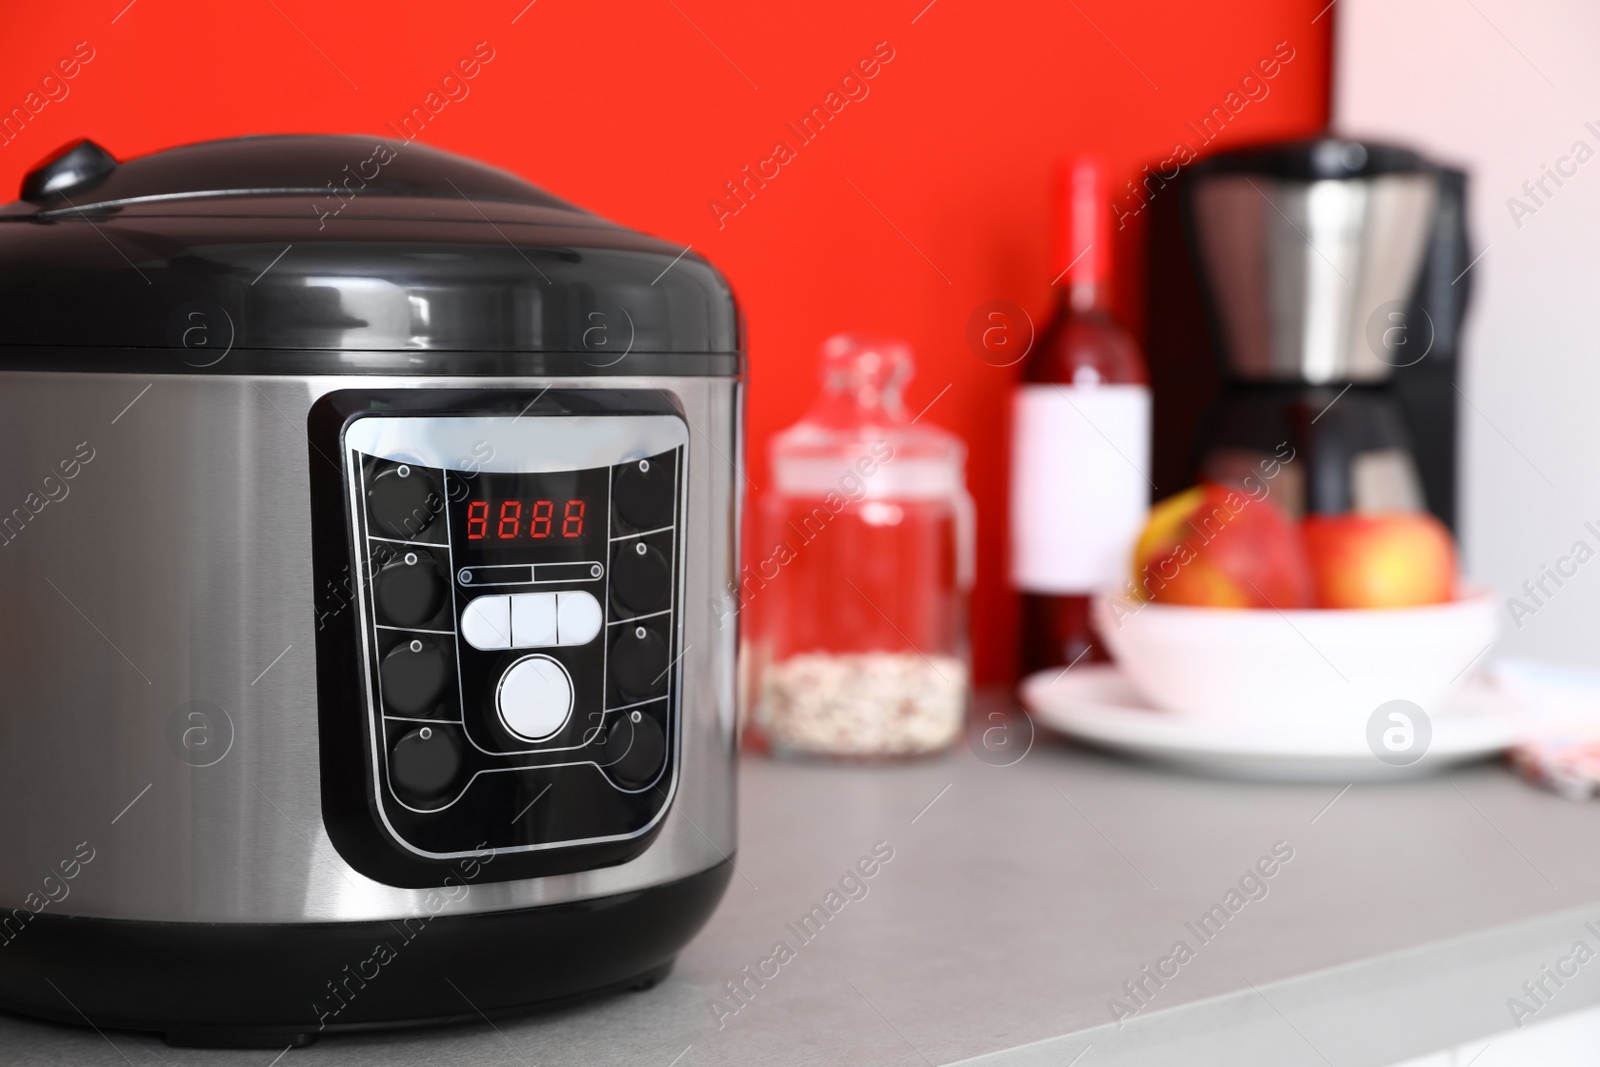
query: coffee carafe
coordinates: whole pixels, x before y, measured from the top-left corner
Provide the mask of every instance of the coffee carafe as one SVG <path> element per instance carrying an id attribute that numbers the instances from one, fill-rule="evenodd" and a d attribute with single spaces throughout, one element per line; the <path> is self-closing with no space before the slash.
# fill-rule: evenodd
<path id="1" fill-rule="evenodd" d="M 1428 359 L 1454 361 L 1455 334 L 1465 303 L 1465 286 L 1437 285 L 1438 269 L 1453 264 L 1465 242 L 1461 226 L 1461 174 L 1434 165 L 1404 148 L 1328 137 L 1219 154 L 1197 164 L 1183 188 L 1184 222 L 1220 358 L 1222 389 L 1196 427 L 1194 469 L 1201 478 L 1239 482 L 1269 459 L 1279 461 L 1273 492 L 1289 514 L 1450 509 L 1454 500 L 1434 500 L 1453 479 L 1454 442 L 1424 442 L 1448 450 L 1451 471 L 1425 493 L 1412 409 L 1417 406 L 1399 380 L 1429 403 L 1447 403 L 1453 409 L 1453 365 L 1423 368 Z"/>

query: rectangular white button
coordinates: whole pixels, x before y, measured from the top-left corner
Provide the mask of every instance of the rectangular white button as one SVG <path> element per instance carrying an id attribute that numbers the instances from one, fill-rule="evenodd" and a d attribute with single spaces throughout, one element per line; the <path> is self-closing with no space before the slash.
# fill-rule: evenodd
<path id="1" fill-rule="evenodd" d="M 578 645 L 588 643 L 599 633 L 603 620 L 601 607 L 593 595 L 584 591 L 556 593 L 558 608 L 558 644 L 563 645 Z"/>
<path id="2" fill-rule="evenodd" d="M 557 616 L 556 593 L 530 593 L 511 595 L 511 625 L 512 647 L 525 648 L 555 645 L 557 641 Z"/>
<path id="3" fill-rule="evenodd" d="M 511 605 L 509 596 L 482 596 L 474 599 L 466 605 L 461 618 L 461 635 L 473 647 L 480 650 L 497 650 L 511 647 Z"/>

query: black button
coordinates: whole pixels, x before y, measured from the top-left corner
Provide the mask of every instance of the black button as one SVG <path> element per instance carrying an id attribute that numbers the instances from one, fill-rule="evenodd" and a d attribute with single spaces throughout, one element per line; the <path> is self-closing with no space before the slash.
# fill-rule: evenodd
<path id="1" fill-rule="evenodd" d="M 375 597 L 381 616 L 388 624 L 403 627 L 418 627 L 434 619 L 444 602 L 447 584 L 431 554 L 425 551 L 414 550 L 401 553 L 381 568 L 375 579 Z"/>
<path id="2" fill-rule="evenodd" d="M 382 620 L 387 624 L 404 627 L 418 627 L 434 620 L 444 603 L 448 584 L 431 553 L 420 549 L 398 552 L 380 569 L 374 580 L 375 598 Z"/>
<path id="3" fill-rule="evenodd" d="M 641 540 L 620 542 L 612 556 L 611 592 L 621 607 L 636 614 L 646 614 L 664 609 L 668 606 L 671 592 L 670 572 L 666 559 L 660 551 Z"/>
<path id="4" fill-rule="evenodd" d="M 369 517 L 380 535 L 406 540 L 415 539 L 430 526 L 443 509 L 444 503 L 434 478 L 420 469 L 406 464 L 398 464 L 381 471 L 374 479 L 367 495 Z"/>
<path id="5" fill-rule="evenodd" d="M 643 626 L 624 625 L 617 628 L 621 631 L 611 645 L 609 661 L 609 671 L 619 693 L 624 699 L 632 702 L 663 694 L 666 690 L 669 661 L 667 642 L 656 630 Z"/>
<path id="6" fill-rule="evenodd" d="M 619 518 L 637 530 L 651 530 L 671 525 L 673 520 L 674 467 L 671 453 L 655 458 L 625 464 L 617 468 L 612 487 L 612 495 Z"/>
<path id="7" fill-rule="evenodd" d="M 462 748 L 454 730 L 446 725 L 420 727 L 405 734 L 395 743 L 390 756 L 390 780 L 401 798 L 413 803 L 425 803 L 439 799 L 448 793 L 460 772 L 462 763 Z"/>
<path id="8" fill-rule="evenodd" d="M 616 781 L 628 788 L 636 788 L 646 785 L 656 777 L 662 766 L 666 752 L 666 745 L 664 733 L 656 718 L 638 710 L 621 714 L 610 729 L 604 748 L 604 760 L 607 770 Z"/>
<path id="9" fill-rule="evenodd" d="M 398 644 L 384 657 L 380 669 L 383 700 L 389 711 L 402 716 L 413 716 L 431 713 L 437 706 L 450 674 L 450 660 L 436 641 L 416 638 Z"/>

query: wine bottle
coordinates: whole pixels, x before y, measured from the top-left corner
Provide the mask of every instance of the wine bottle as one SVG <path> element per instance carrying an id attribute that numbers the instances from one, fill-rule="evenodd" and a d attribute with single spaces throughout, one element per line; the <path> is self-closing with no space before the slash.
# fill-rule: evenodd
<path id="1" fill-rule="evenodd" d="M 1089 621 L 1091 595 L 1121 585 L 1127 574 L 1131 550 L 1149 506 L 1150 398 L 1146 365 L 1134 339 L 1109 311 L 1112 268 L 1111 213 L 1105 169 L 1098 161 L 1081 157 L 1060 172 L 1057 185 L 1054 251 L 1057 295 L 1055 314 L 1025 359 L 1012 401 L 1012 467 L 1010 491 L 1011 579 L 1021 596 L 1021 648 L 1023 673 L 1108 657 Z"/>

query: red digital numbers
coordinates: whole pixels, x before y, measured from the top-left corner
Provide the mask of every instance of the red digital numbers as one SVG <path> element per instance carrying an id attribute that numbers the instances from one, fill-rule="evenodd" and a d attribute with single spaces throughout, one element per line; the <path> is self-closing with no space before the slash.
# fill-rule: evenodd
<path id="1" fill-rule="evenodd" d="M 512 540 L 524 537 L 532 539 L 545 539 L 553 536 L 554 500 L 536 500 L 531 502 L 530 518 L 525 528 L 522 523 L 525 502 L 517 500 L 499 501 L 494 540 Z M 487 538 L 490 521 L 491 501 L 475 500 L 468 503 L 467 522 L 467 536 L 469 540 L 481 540 Z M 563 510 L 560 536 L 567 539 L 579 537 L 583 535 L 586 504 L 582 499 L 572 499 L 565 502 Z"/>
<path id="2" fill-rule="evenodd" d="M 497 537 L 502 540 L 516 538 L 522 512 L 522 503 L 518 501 L 503 501 L 500 508 Z"/>
<path id="3" fill-rule="evenodd" d="M 530 538 L 545 538 L 550 535 L 553 506 L 553 500 L 538 500 L 534 504 L 529 531 Z"/>

